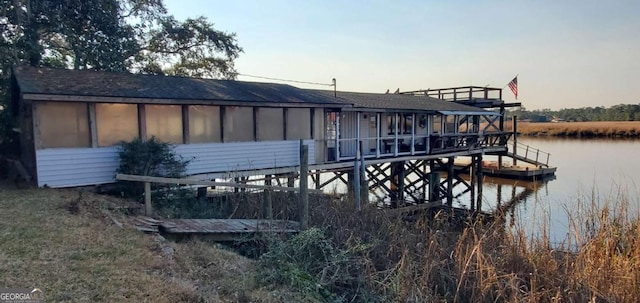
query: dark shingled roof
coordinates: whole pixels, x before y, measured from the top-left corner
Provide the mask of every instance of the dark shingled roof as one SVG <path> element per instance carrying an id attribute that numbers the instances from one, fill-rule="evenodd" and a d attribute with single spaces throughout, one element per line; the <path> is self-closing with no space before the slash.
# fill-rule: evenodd
<path id="1" fill-rule="evenodd" d="M 72 70 L 28 67 L 20 66 L 13 69 L 20 91 L 24 94 L 43 94 L 106 97 L 144 98 L 161 99 L 226 101 L 285 103 L 302 103 L 324 105 L 346 106 L 336 101 L 333 97 L 298 88 L 290 85 L 280 84 L 194 78 L 167 76 L 134 74 L 123 72 L 106 72 L 87 70 Z"/>
<path id="2" fill-rule="evenodd" d="M 346 92 L 338 91 L 336 95 L 339 101 L 343 103 L 353 105 L 354 109 L 361 108 L 388 110 L 394 109 L 399 110 L 443 111 L 479 112 L 486 112 L 483 109 L 476 107 L 438 99 L 430 97 L 399 94 L 366 93 L 352 92 Z M 333 97 L 335 92 L 324 90 L 314 90 L 318 93 Z"/>
<path id="3" fill-rule="evenodd" d="M 123 72 L 107 72 L 87 70 L 69 70 L 20 66 L 13 69 L 13 73 L 17 81 L 21 93 L 28 94 L 105 97 L 182 100 L 187 104 L 191 100 L 257 103 L 304 104 L 322 106 L 363 108 L 379 110 L 406 110 L 435 112 L 440 111 L 473 112 L 486 112 L 479 108 L 424 96 L 347 92 L 337 92 L 337 99 L 333 91 L 302 89 L 290 85 L 282 84 L 194 78 L 167 76 L 134 74 Z"/>

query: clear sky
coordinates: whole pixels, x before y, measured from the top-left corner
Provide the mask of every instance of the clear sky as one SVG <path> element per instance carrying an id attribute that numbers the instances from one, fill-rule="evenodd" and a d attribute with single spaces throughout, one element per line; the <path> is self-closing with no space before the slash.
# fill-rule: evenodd
<path id="1" fill-rule="evenodd" d="M 204 15 L 220 30 L 236 33 L 244 52 L 236 62 L 236 68 L 240 73 L 278 78 L 327 83 L 336 77 L 338 90 L 373 92 L 435 88 L 469 85 L 503 87 L 518 73 L 519 101 L 528 109 L 554 109 L 593 106 L 607 106 L 623 103 L 640 103 L 640 1 L 595 1 L 591 0 L 575 1 L 380 1 L 292 0 L 256 1 L 165 0 L 168 10 L 179 19 Z M 515 101 L 507 87 L 503 94 L 508 102 Z M 240 75 L 239 80 L 262 81 Z M 324 88 L 320 86 L 293 84 L 300 87 Z"/>

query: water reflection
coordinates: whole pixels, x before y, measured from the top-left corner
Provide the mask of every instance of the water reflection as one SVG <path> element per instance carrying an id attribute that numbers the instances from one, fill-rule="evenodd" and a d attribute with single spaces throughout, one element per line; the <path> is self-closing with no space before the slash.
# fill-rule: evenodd
<path id="1" fill-rule="evenodd" d="M 610 205 L 613 210 L 620 207 L 620 201 L 626 202 L 627 211 L 632 215 L 639 215 L 640 195 L 638 184 L 640 184 L 640 160 L 637 155 L 640 150 L 640 140 L 594 139 L 518 138 L 520 142 L 551 153 L 550 164 L 558 167 L 555 180 L 549 180 L 542 182 L 532 182 L 508 180 L 485 179 L 483 195 L 484 210 L 503 208 L 507 209 L 512 223 L 522 228 L 529 234 L 538 235 L 545 234 L 553 243 L 564 243 L 568 235 L 579 229 L 581 224 L 579 211 L 588 207 Z M 457 201 L 459 206 L 467 206 L 469 198 L 460 197 Z"/>

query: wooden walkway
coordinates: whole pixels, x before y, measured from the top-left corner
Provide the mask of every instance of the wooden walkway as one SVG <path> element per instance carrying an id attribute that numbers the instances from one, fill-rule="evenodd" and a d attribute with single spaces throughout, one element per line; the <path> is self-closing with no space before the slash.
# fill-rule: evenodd
<path id="1" fill-rule="evenodd" d="M 300 229 L 299 222 L 284 220 L 242 219 L 167 219 L 157 220 L 149 217 L 141 216 L 134 219 L 134 225 L 136 229 L 147 232 L 158 232 L 164 234 L 177 236 L 200 235 L 216 241 L 231 241 L 261 233 L 297 233 Z"/>

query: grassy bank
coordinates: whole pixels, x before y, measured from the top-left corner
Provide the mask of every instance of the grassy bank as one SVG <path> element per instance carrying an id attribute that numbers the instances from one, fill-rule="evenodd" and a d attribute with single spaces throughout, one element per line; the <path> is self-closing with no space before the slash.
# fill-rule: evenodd
<path id="1" fill-rule="evenodd" d="M 82 193 L 74 190 L 36 189 L 22 189 L 0 184 L 0 287 L 24 288 L 37 287 L 44 291 L 47 302 L 280 302 L 280 298 L 297 298 L 293 295 L 264 291 L 254 283 L 254 261 L 213 244 L 197 240 L 189 240 L 176 243 L 126 227 L 120 227 L 112 218 L 125 226 L 128 218 L 119 210 L 130 206 L 130 202 L 86 192 Z"/>
<path id="2" fill-rule="evenodd" d="M 631 202 L 622 195 L 597 207 L 599 201 L 582 201 L 571 215 L 571 238 L 561 246 L 552 246 L 544 236 L 533 239 L 502 221 L 486 226 L 471 223 L 464 228 L 458 226 L 443 212 L 432 218 L 424 214 L 393 216 L 373 207 L 366 207 L 358 214 L 349 202 L 326 199 L 312 203 L 310 222 L 314 228 L 288 241 L 270 240 L 270 251 L 257 260 L 251 260 L 207 242 L 192 240 L 173 243 L 115 224 L 113 219 L 126 224 L 127 217 L 117 211 L 128 205 L 127 201 L 72 190 L 34 189 L 21 190 L 5 187 L 0 191 L 0 284 L 4 287 L 41 287 L 51 302 L 377 302 L 640 302 L 640 222 L 637 216 L 626 211 Z M 277 209 L 275 213 L 284 216 L 296 209 L 285 210 Z M 241 204 L 233 213 L 243 212 Z"/>
<path id="3" fill-rule="evenodd" d="M 540 123 L 518 122 L 518 133 L 527 136 L 547 136 L 564 137 L 587 138 L 640 138 L 640 121 L 614 121 L 602 122 L 599 121 L 595 122 L 577 122 L 555 123 L 548 122 Z M 511 122 L 505 124 L 507 129 L 512 130 Z"/>

